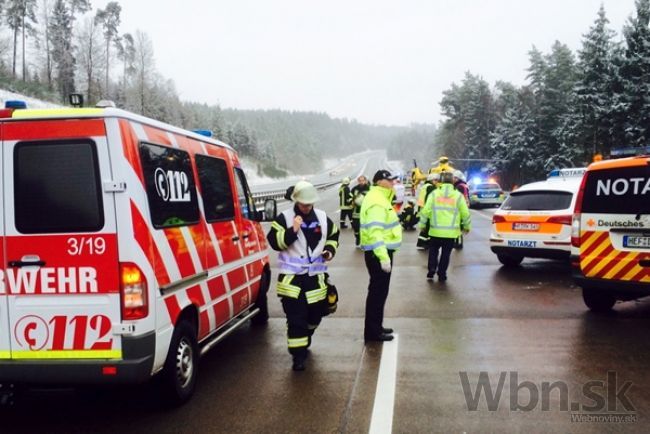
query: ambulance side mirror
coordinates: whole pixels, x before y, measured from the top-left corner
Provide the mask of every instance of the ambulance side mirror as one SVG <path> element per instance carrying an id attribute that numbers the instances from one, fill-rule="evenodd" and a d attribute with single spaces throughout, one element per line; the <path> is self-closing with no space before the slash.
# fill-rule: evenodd
<path id="1" fill-rule="evenodd" d="M 267 199 L 264 203 L 264 212 L 263 221 L 274 221 L 277 216 L 277 203 L 275 199 Z"/>

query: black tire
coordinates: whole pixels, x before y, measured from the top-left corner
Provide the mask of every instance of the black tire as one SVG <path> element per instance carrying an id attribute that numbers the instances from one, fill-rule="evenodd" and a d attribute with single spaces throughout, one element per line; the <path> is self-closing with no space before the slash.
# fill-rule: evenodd
<path id="1" fill-rule="evenodd" d="M 194 325 L 187 321 L 180 321 L 175 327 L 163 372 L 163 391 L 166 403 L 172 406 L 178 406 L 187 402 L 194 393 L 198 371 L 199 355 L 199 349 L 197 341 L 197 333 Z"/>
<path id="2" fill-rule="evenodd" d="M 523 256 L 517 256 L 505 254 L 497 254 L 497 257 L 500 263 L 507 267 L 516 267 L 520 265 L 523 260 Z"/>
<path id="3" fill-rule="evenodd" d="M 261 277 L 261 281 L 260 290 L 256 301 L 253 308 L 258 308 L 259 310 L 258 314 L 251 319 L 251 323 L 254 325 L 264 325 L 268 323 L 269 316 L 268 309 L 268 292 L 270 285 L 270 272 L 264 272 Z"/>
<path id="4" fill-rule="evenodd" d="M 582 292 L 584 301 L 586 306 L 592 311 L 597 312 L 608 312 L 612 309 L 616 302 L 616 298 L 612 295 L 606 292 L 602 292 L 584 288 Z"/>

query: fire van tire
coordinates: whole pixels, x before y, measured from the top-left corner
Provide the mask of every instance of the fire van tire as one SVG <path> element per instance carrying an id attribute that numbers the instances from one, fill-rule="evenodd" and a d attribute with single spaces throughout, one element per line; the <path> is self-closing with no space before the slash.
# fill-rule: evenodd
<path id="1" fill-rule="evenodd" d="M 199 349 L 197 341 L 197 334 L 195 326 L 188 321 L 185 320 L 178 323 L 174 330 L 168 355 L 164 366 L 163 375 L 163 389 L 166 403 L 172 406 L 180 406 L 189 400 L 193 394 L 195 389 L 198 370 L 199 354 Z"/>
<path id="2" fill-rule="evenodd" d="M 584 287 L 582 293 L 585 304 L 591 311 L 596 312 L 608 312 L 612 309 L 616 302 L 616 298 L 612 295 L 605 292 L 600 292 L 585 288 Z"/>
<path id="3" fill-rule="evenodd" d="M 499 254 L 498 253 L 497 258 L 501 264 L 502 264 L 506 267 L 516 267 L 520 265 L 523 260 L 523 256 L 516 256 L 504 254 Z"/>
<path id="4" fill-rule="evenodd" d="M 254 316 L 251 320 L 252 324 L 257 326 L 264 325 L 268 323 L 269 316 L 268 309 L 268 292 L 270 285 L 270 273 L 266 272 L 262 274 L 261 279 L 260 289 L 254 307 L 259 309 L 258 314 Z"/>

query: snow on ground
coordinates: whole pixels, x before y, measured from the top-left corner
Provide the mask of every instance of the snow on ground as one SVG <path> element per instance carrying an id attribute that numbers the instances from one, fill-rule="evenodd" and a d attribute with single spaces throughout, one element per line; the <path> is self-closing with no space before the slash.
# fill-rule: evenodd
<path id="1" fill-rule="evenodd" d="M 0 97 L 1 107 L 5 107 L 4 106 L 5 101 L 12 100 L 21 100 L 26 102 L 28 108 L 34 108 L 38 109 L 47 108 L 57 108 L 63 106 L 48 102 L 47 102 L 12 92 L 4 89 L 0 89 Z"/>

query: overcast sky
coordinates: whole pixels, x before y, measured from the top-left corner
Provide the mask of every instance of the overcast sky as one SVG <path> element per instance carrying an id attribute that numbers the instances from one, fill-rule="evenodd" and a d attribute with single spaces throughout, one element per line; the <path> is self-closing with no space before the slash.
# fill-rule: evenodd
<path id="1" fill-rule="evenodd" d="M 634 10 L 634 0 L 328 0 L 119 0 L 122 7 L 122 32 L 145 31 L 153 41 L 158 70 L 166 77 L 174 80 L 182 99 L 221 105 L 225 107 L 323 111 L 335 117 L 353 118 L 366 123 L 405 125 L 415 122 L 430 123 L 440 121 L 439 104 L 442 93 L 453 82 L 460 82 L 466 70 L 480 75 L 492 84 L 497 80 L 505 80 L 520 85 L 524 83 L 528 64 L 527 53 L 534 44 L 546 53 L 556 39 L 576 50 L 581 39 L 596 18 L 599 6 L 603 2 L 612 28 L 618 32 Z M 108 0 L 92 0 L 93 7 L 104 7 Z"/>

